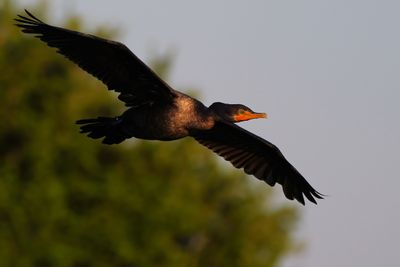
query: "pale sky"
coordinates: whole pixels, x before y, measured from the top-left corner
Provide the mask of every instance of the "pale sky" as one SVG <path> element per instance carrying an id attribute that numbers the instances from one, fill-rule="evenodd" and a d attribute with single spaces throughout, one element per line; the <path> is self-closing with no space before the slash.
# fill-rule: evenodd
<path id="1" fill-rule="evenodd" d="M 354 267 L 399 266 L 400 210 L 400 177 L 396 168 L 400 165 L 400 52 L 400 1 L 342 0 L 329 1 L 325 0 L 226 1 L 210 0 L 195 1 L 173 0 L 165 1 L 51 0 L 51 22 L 58 22 L 68 14 L 79 14 L 91 30 L 100 24 L 122 29 L 119 39 L 145 62 L 154 51 L 174 50 L 177 56 L 169 83 L 176 88 L 199 88 L 203 102 L 208 105 L 215 101 L 244 104 L 259 112 L 268 112 L 269 119 L 244 123 L 243 126 L 277 145 L 286 156 L 317 190 L 330 196 L 317 205 L 297 206 L 304 211 L 297 235 L 308 243 L 306 251 L 285 261 L 283 267 Z M 277 198 L 284 198 L 280 187 L 275 189 Z M 25 8 L 35 0 L 20 0 Z"/>

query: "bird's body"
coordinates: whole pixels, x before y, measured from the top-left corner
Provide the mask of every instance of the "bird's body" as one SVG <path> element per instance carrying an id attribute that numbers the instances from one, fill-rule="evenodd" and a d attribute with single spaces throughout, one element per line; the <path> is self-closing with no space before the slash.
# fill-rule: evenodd
<path id="1" fill-rule="evenodd" d="M 129 108 L 120 116 L 116 118 L 126 134 L 131 137 L 149 140 L 157 140 L 166 141 L 179 139 L 190 135 L 192 131 L 201 130 L 208 130 L 212 128 L 215 122 L 213 114 L 210 110 L 199 101 L 177 91 L 173 103 L 162 105 L 143 105 Z M 77 122 L 80 123 L 85 122 L 85 119 Z M 85 125 L 82 129 L 85 130 Z"/>
<path id="2" fill-rule="evenodd" d="M 23 32 L 33 34 L 50 46 L 56 48 L 58 52 L 77 64 L 86 71 L 99 79 L 110 89 L 120 93 L 118 97 L 128 108 L 124 113 L 113 118 L 100 117 L 93 119 L 85 119 L 77 121 L 82 133 L 87 133 L 89 137 L 96 139 L 102 138 L 104 144 L 117 144 L 131 137 L 149 140 L 157 140 L 166 141 L 179 139 L 189 136 L 232 163 L 237 168 L 243 168 L 245 172 L 258 178 L 273 186 L 277 183 L 282 185 L 285 196 L 290 199 L 295 199 L 304 204 L 304 196 L 316 204 L 315 198 L 323 198 L 285 158 L 278 148 L 269 142 L 239 127 L 234 123 L 247 120 L 266 117 L 266 113 L 257 113 L 242 104 L 226 104 L 217 102 L 207 107 L 197 100 L 171 88 L 138 58 L 123 44 L 94 36 L 49 25 L 41 21 L 26 10 L 28 17 L 19 15 L 17 19 L 17 26 L 21 27 Z"/>

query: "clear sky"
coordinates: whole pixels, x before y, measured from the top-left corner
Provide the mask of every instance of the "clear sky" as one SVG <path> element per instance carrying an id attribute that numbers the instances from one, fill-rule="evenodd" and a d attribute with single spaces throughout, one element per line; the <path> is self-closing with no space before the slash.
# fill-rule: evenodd
<path id="1" fill-rule="evenodd" d="M 177 89 L 190 87 L 200 89 L 202 100 L 207 104 L 217 101 L 246 104 L 256 111 L 269 113 L 269 119 L 244 123 L 242 126 L 275 143 L 287 157 L 315 188 L 329 196 L 318 205 L 300 207 L 304 212 L 298 236 L 307 241 L 307 251 L 284 262 L 284 267 L 354 267 L 399 266 L 400 210 L 400 176 L 397 168 L 400 163 L 400 29 L 400 1 L 376 0 L 322 0 L 228 1 L 212 0 L 194 1 L 174 0 L 164 1 L 50 0 L 53 23 L 71 13 L 85 17 L 84 22 L 93 29 L 100 24 L 122 29 L 119 39 L 146 62 L 154 51 L 162 52 L 171 49 L 176 52 L 176 60 L 169 83 Z M 35 0 L 19 0 L 28 7 Z M 281 188 L 277 188 L 277 197 L 283 199 Z"/>

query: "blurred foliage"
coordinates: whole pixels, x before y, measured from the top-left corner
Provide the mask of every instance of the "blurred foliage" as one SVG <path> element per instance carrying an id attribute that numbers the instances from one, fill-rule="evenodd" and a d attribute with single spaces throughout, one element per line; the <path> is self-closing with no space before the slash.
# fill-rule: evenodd
<path id="1" fill-rule="evenodd" d="M 265 184 L 248 179 L 239 171 L 223 167 L 212 153 L 191 140 L 169 142 L 127 141 L 121 145 L 107 146 L 80 134 L 74 120 L 101 115 L 119 114 L 123 107 L 104 86 L 36 39 L 22 34 L 12 21 L 17 11 L 10 1 L 2 1 L 0 8 L 0 253 L 0 266 L 142 266 L 230 266 L 277 266 L 284 255 L 292 251 L 294 244 L 292 233 L 297 221 L 297 214 L 293 209 L 271 204 L 271 196 Z M 169 58 L 155 62 L 164 72 L 168 70 Z M 33 10 L 44 18 L 44 11 Z"/>

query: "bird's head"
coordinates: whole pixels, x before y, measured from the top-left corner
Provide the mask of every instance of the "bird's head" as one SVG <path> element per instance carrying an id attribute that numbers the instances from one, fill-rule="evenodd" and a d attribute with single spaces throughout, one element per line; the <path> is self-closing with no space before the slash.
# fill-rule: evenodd
<path id="1" fill-rule="evenodd" d="M 211 104 L 210 109 L 215 115 L 224 120 L 236 123 L 237 122 L 245 121 L 253 119 L 262 118 L 267 118 L 267 114 L 265 113 L 257 113 L 253 111 L 249 108 L 241 104 L 227 104 L 219 102 L 218 102 Z"/>

